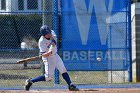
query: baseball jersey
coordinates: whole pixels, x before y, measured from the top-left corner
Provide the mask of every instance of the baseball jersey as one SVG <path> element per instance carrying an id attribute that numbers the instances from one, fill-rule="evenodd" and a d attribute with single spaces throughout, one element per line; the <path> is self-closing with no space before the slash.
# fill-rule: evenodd
<path id="1" fill-rule="evenodd" d="M 57 52 L 57 46 L 52 46 L 51 43 L 53 38 L 56 42 L 57 40 L 56 35 L 54 31 L 52 30 L 51 29 L 52 38 L 49 40 L 47 39 L 43 36 L 40 37 L 38 44 L 40 52 L 40 54 L 42 54 L 49 51 L 52 51 L 52 54 L 49 56 L 56 54 Z M 44 61 L 47 61 L 47 57 L 42 57 L 43 62 Z"/>

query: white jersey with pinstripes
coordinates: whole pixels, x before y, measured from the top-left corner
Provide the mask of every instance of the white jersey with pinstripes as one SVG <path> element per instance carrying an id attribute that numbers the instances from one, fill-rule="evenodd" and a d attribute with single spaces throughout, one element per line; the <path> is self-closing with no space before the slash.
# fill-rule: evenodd
<path id="1" fill-rule="evenodd" d="M 46 81 L 52 80 L 54 73 L 55 68 L 59 70 L 61 74 L 62 73 L 68 72 L 67 71 L 64 65 L 62 60 L 58 54 L 57 53 L 57 47 L 56 46 L 51 49 L 52 50 L 52 54 L 48 57 L 42 57 L 42 59 L 45 65 L 45 75 Z M 48 40 L 42 36 L 41 36 L 38 43 L 40 51 L 40 53 L 44 53 L 49 51 L 50 49 L 50 44 L 52 41 L 53 40 Z M 56 38 L 56 33 L 55 35 L 54 31 L 52 31 L 52 35 L 53 39 L 55 39 L 55 41 L 57 41 Z"/>
<path id="2" fill-rule="evenodd" d="M 40 54 L 47 52 L 48 52 L 51 45 L 52 39 L 48 40 L 43 36 L 41 36 L 38 43 L 39 48 L 40 52 Z M 55 41 L 57 41 L 56 35 L 54 31 L 52 30 L 51 29 L 52 33 L 51 31 L 52 37 Z M 57 53 L 57 46 L 54 46 L 52 50 L 53 51 L 52 55 Z M 42 57 L 42 60 L 45 61 L 48 59 L 46 57 Z"/>

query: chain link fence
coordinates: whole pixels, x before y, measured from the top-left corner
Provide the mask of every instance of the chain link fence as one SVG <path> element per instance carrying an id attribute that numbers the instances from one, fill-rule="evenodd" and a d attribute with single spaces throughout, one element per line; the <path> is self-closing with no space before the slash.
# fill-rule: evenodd
<path id="1" fill-rule="evenodd" d="M 43 73 L 42 65 L 43 63 L 41 59 L 38 59 L 34 61 L 28 63 L 20 64 L 16 64 L 16 60 L 17 61 L 21 59 L 29 57 L 37 56 L 39 55 L 38 42 L 38 41 L 40 37 L 40 27 L 44 24 L 45 24 L 49 25 L 52 30 L 53 24 L 53 13 L 52 9 L 53 1 L 46 2 L 46 0 L 12 0 L 12 2 L 8 3 L 9 0 L 6 0 L 7 7 L 4 8 L 6 9 L 0 10 L 0 60 L 0 83 L 1 81 L 0 87 L 2 88 L 15 87 L 23 87 L 26 79 L 28 79 L 32 77 L 35 77 Z M 53 82 L 46 83 L 44 82 L 45 83 L 40 83 L 33 85 L 36 86 L 47 86 L 45 85 L 52 86 Z M 5 2 L 1 2 L 1 5 L 5 6 Z M 9 10 L 9 7 L 11 7 L 11 10 Z"/>
<path id="2" fill-rule="evenodd" d="M 132 77 L 130 72 L 131 62 L 131 45 L 130 39 L 131 41 L 130 34 L 131 36 L 130 29 L 130 14 L 129 10 L 130 2 L 129 0 L 119 0 L 121 1 L 113 0 L 70 0 L 61 0 L 61 11 L 62 17 L 61 21 L 62 42 L 63 60 L 67 69 L 71 71 L 74 75 L 74 83 L 83 84 L 101 84 L 118 83 L 122 83 L 129 82 L 128 78 Z"/>
<path id="3" fill-rule="evenodd" d="M 109 60 L 110 64 L 105 65 L 96 60 L 85 60 L 92 65 L 87 64 L 83 64 L 84 61 L 80 60 L 79 59 L 79 63 L 75 63 L 75 56 L 69 60 L 65 60 L 64 51 L 70 51 L 70 53 L 76 51 L 104 51 L 111 51 L 117 49 L 124 51 L 122 55 L 126 59 L 121 60 L 123 64 L 130 61 L 128 56 L 129 52 L 128 47 L 129 49 L 128 38 L 128 28 L 127 30 L 128 24 L 127 19 L 126 19 L 128 11 L 126 8 L 127 4 L 124 4 L 121 6 L 127 10 L 122 10 L 116 13 L 120 13 L 124 14 L 122 18 L 124 18 L 124 23 L 117 23 L 119 24 L 113 23 L 109 24 L 110 28 L 107 29 L 114 29 L 106 31 L 112 31 L 101 35 L 100 35 L 102 40 L 105 34 L 108 34 L 107 40 L 108 46 L 100 46 L 98 41 L 98 37 L 92 33 L 89 33 L 91 41 L 87 42 L 92 44 L 87 47 L 80 47 L 79 45 L 81 41 L 76 42 L 75 35 L 79 40 L 79 35 L 73 34 L 70 33 L 77 33 L 79 29 L 77 29 L 75 23 L 76 17 L 76 12 L 69 10 L 71 5 L 73 5 L 76 0 L 58 0 L 58 7 L 58 10 L 56 9 L 58 13 L 54 13 L 53 8 L 54 3 L 56 0 L 49 0 L 46 3 L 45 0 L 37 0 L 38 2 L 31 4 L 30 0 L 24 0 L 26 1 L 19 0 L 17 4 L 19 11 L 13 10 L 10 12 L 6 9 L 0 13 L 0 71 L 0 83 L 1 81 L 0 88 L 14 87 L 12 88 L 19 87 L 23 87 L 26 79 L 37 76 L 44 73 L 42 67 L 42 60 L 40 59 L 28 63 L 22 64 L 15 64 L 18 60 L 29 57 L 36 56 L 40 53 L 37 45 L 40 34 L 39 30 L 42 24 L 48 24 L 52 30 L 57 24 L 58 45 L 59 53 L 63 60 L 65 64 L 69 71 L 70 76 L 74 84 L 102 84 L 117 83 L 117 81 L 113 83 L 113 80 L 117 80 L 121 79 L 121 83 L 128 82 L 128 71 L 122 67 L 122 71 L 112 69 L 109 65 L 114 67 L 119 64 L 117 64 L 118 60 L 113 64 L 111 64 L 113 59 Z M 102 13 L 97 16 L 93 16 L 91 11 L 88 15 L 92 15 L 91 19 L 97 19 L 98 16 L 100 26 L 99 24 L 100 31 L 103 31 L 104 26 L 108 26 L 104 18 L 104 15 L 108 15 L 108 13 Z M 34 87 L 51 86 L 55 84 L 52 82 L 41 82 L 34 84 Z M 95 33 L 99 33 L 96 28 L 98 24 L 92 24 L 91 25 L 90 31 L 95 31 Z M 83 68 L 91 67 L 92 69 L 83 70 L 83 69 L 76 71 L 76 68 L 81 66 Z M 64 85 L 66 84 L 60 74 L 60 84 Z M 88 16 L 87 14 L 82 12 L 82 14 L 77 14 L 77 16 L 82 15 Z M 54 17 L 57 16 L 57 23 L 54 22 Z M 119 21 L 120 19 L 115 17 L 113 20 Z M 68 68 L 72 65 L 75 70 Z M 85 29 L 84 27 L 89 26 L 85 23 L 83 29 Z M 116 57 L 120 55 L 119 53 L 115 54 Z M 80 56 L 84 59 L 85 55 Z M 80 3 L 76 6 L 80 8 L 79 4 L 82 4 Z M 122 2 L 116 4 L 119 6 Z M 13 3 L 17 0 L 12 0 Z M 108 68 L 106 70 L 101 68 Z M 125 2 L 126 0 L 120 0 Z M 117 43 L 111 43 L 115 41 Z M 105 47 L 105 50 L 101 49 Z M 72 61 L 72 63 L 66 63 Z M 108 65 L 110 67 L 104 67 Z M 93 23 L 96 21 L 92 20 Z M 15 7 L 14 5 L 10 7 Z M 115 38 L 110 38 L 113 36 Z M 85 42 L 83 40 L 83 45 Z M 110 1 L 112 0 L 108 0 L 108 2 Z M 116 33 L 113 31 L 117 31 Z M 73 46 L 72 48 L 69 46 Z M 112 56 L 112 54 L 109 55 Z M 81 20 L 83 19 L 78 19 Z M 107 61 L 102 61 L 105 62 Z"/>

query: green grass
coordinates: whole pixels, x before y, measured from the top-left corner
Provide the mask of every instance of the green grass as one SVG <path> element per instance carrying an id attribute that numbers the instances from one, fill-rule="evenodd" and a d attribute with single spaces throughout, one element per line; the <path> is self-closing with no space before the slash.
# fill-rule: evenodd
<path id="1" fill-rule="evenodd" d="M 92 71 L 72 71 L 70 72 L 69 73 L 69 74 L 74 84 L 103 84 L 107 83 L 107 78 L 108 80 L 107 76 L 107 72 Z M 65 83 L 61 76 L 60 77 L 61 83 L 64 84 L 65 84 Z"/>
<path id="2" fill-rule="evenodd" d="M 16 86 L 20 87 L 24 86 L 24 83 L 26 79 L 35 77 L 42 74 L 40 69 L 26 69 L 22 70 L 1 70 L 0 73 L 1 77 L 0 82 L 1 82 L 0 87 L 16 87 L 14 86 L 18 87 Z M 107 72 L 101 72 L 97 71 L 99 72 L 91 71 L 70 71 L 72 72 L 68 72 L 70 76 L 73 83 L 76 84 L 102 84 L 107 83 Z M 51 82 L 39 82 L 34 84 L 34 86 L 51 86 L 55 85 L 53 83 L 53 81 Z M 66 83 L 62 78 L 61 74 L 60 76 L 60 84 L 65 85 Z"/>
<path id="3" fill-rule="evenodd" d="M 0 81 L 1 82 L 0 87 L 7 87 L 20 86 L 24 86 L 25 82 L 26 79 L 35 77 L 42 74 L 40 70 L 41 69 L 27 69 L 23 70 L 4 70 L 0 71 L 1 78 Z M 34 86 L 47 86 L 45 85 L 50 86 L 54 84 L 51 82 L 38 82 L 40 83 L 35 83 Z"/>

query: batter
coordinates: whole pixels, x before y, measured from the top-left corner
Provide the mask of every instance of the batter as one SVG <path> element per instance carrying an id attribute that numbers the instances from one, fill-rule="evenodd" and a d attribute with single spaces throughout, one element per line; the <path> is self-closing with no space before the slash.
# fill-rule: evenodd
<path id="1" fill-rule="evenodd" d="M 65 67 L 62 60 L 58 54 L 57 53 L 57 40 L 55 32 L 53 30 L 49 30 L 51 29 L 46 25 L 43 25 L 40 29 L 41 36 L 38 43 L 39 48 L 40 52 L 41 55 L 43 56 L 42 59 L 45 65 L 45 74 L 40 76 L 38 76 L 34 78 L 26 80 L 25 87 L 24 87 L 26 91 L 30 91 L 29 90 L 33 83 L 41 81 L 51 81 L 53 78 L 54 73 L 55 69 L 55 68 L 59 70 L 59 71 L 62 75 L 63 79 L 65 80 L 68 85 L 68 89 L 71 91 L 78 91 L 79 89 L 73 84 L 72 83 Z"/>

